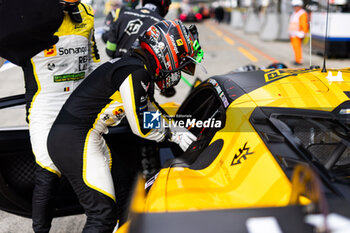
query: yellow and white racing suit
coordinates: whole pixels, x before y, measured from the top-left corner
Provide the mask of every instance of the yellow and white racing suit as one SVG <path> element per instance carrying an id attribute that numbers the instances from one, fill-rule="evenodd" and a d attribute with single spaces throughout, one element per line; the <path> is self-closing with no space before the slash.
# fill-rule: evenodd
<path id="1" fill-rule="evenodd" d="M 80 3 L 79 7 L 83 22 L 79 23 L 72 22 L 68 14 L 65 14 L 64 19 L 61 25 L 55 35 L 59 37 L 59 41 L 51 47 L 39 53 L 30 60 L 27 65 L 23 68 L 25 76 L 27 110 L 31 142 L 36 161 L 40 166 L 54 173 L 59 174 L 58 170 L 52 162 L 48 154 L 46 145 L 47 137 L 52 124 L 64 103 L 73 91 L 83 80 L 83 79 L 97 67 L 99 63 L 99 57 L 94 37 L 94 21 L 93 12 L 90 6 Z"/>
<path id="2" fill-rule="evenodd" d="M 57 43 L 49 48 L 40 52 L 30 59 L 23 68 L 25 78 L 27 117 L 32 148 L 36 161 L 38 165 L 36 171 L 35 186 L 33 194 L 33 209 L 32 214 L 33 224 L 33 228 L 36 233 L 50 232 L 49 231 L 51 225 L 54 194 L 60 172 L 51 160 L 47 148 L 47 138 L 51 127 L 62 106 L 74 90 L 84 79 L 89 74 L 99 65 L 99 57 L 94 37 L 94 17 L 92 8 L 88 5 L 81 3 L 78 6 L 81 14 L 82 22 L 78 23 L 72 21 L 68 13 L 64 14 L 63 22 L 55 34 L 60 39 Z"/>

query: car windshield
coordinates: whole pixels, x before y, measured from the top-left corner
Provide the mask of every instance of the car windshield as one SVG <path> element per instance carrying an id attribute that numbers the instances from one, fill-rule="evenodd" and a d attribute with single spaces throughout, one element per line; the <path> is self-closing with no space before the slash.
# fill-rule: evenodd
<path id="1" fill-rule="evenodd" d="M 300 116 L 287 116 L 282 115 L 275 117 L 286 126 L 287 126 L 283 131 L 288 133 L 284 135 L 295 145 L 296 145 L 305 153 L 312 157 L 311 160 L 323 165 L 327 170 L 331 171 L 333 177 L 346 183 L 350 183 L 350 135 L 348 126 L 341 121 L 331 119 Z"/>

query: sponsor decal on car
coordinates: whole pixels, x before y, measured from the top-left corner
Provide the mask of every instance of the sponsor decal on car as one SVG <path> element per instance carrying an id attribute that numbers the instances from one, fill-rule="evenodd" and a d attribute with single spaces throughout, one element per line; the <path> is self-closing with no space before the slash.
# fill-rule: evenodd
<path id="1" fill-rule="evenodd" d="M 147 189 L 153 185 L 157 178 L 159 174 L 159 172 L 157 173 L 152 177 L 148 180 L 147 181 L 145 184 L 145 189 Z"/>
<path id="2" fill-rule="evenodd" d="M 255 152 L 249 152 L 250 148 L 251 147 L 247 147 L 247 143 L 249 142 L 246 142 L 242 148 L 239 148 L 238 153 L 236 153 L 231 163 L 231 167 L 232 166 L 240 164 L 246 160 L 247 160 L 247 156 L 252 154 Z"/>
<path id="3" fill-rule="evenodd" d="M 221 99 L 223 103 L 225 108 L 227 108 L 229 106 L 229 102 L 223 92 L 220 86 L 217 82 L 217 81 L 213 79 L 209 79 L 208 82 L 212 84 L 215 88 L 220 97 L 220 99 Z"/>

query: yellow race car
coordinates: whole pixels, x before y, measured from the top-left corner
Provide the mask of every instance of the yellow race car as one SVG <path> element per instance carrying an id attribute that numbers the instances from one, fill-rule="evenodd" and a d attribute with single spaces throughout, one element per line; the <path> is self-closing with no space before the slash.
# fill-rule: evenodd
<path id="1" fill-rule="evenodd" d="M 176 157 L 165 162 L 159 172 L 147 181 L 139 179 L 130 209 L 129 221 L 120 227 L 117 232 L 143 233 L 180 232 L 222 233 L 227 232 L 312 232 L 339 229 L 350 229 L 350 124 L 350 69 L 329 70 L 325 72 L 316 69 L 269 69 L 246 72 L 239 72 L 211 77 L 195 89 L 180 107 L 174 121 L 181 122 L 199 138 L 184 154 L 174 152 Z M 322 218 L 325 214 L 329 217 L 327 221 Z M 338 219 L 345 220 L 340 225 Z"/>

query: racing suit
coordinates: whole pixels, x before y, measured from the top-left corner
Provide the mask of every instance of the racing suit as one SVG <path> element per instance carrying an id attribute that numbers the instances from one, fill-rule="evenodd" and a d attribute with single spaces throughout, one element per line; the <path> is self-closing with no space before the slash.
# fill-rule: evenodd
<path id="1" fill-rule="evenodd" d="M 38 165 L 36 172 L 35 186 L 33 194 L 33 210 L 32 214 L 33 222 L 33 227 L 35 232 L 48 232 L 51 226 L 52 214 L 52 201 L 54 193 L 55 184 L 60 176 L 60 172 L 49 157 L 46 144 L 49 131 L 54 121 L 62 106 L 73 91 L 93 69 L 98 67 L 99 57 L 93 33 L 94 31 L 94 19 L 92 7 L 82 3 L 78 5 L 82 19 L 82 23 L 76 23 L 72 21 L 68 13 L 64 13 L 64 18 L 62 23 L 55 35 L 59 37 L 59 41 L 51 47 L 39 53 L 33 57 L 22 67 L 24 72 L 26 93 L 25 93 L 27 113 L 27 119 L 29 123 L 29 130 L 32 149 Z"/>
<path id="2" fill-rule="evenodd" d="M 64 105 L 51 129 L 48 140 L 48 149 L 51 157 L 56 165 L 68 179 L 77 195 L 81 205 L 84 207 L 87 219 L 83 232 L 111 232 L 115 226 L 118 218 L 116 208 L 116 196 L 111 171 L 111 156 L 102 134 L 109 132 L 107 126 L 117 126 L 125 115 L 133 132 L 138 135 L 149 140 L 162 141 L 167 134 L 164 128 L 148 130 L 142 128 L 142 113 L 148 109 L 148 100 L 151 87 L 152 67 L 145 62 L 140 56 L 134 55 L 114 59 L 103 64 L 97 69 L 77 88 Z"/>
<path id="3" fill-rule="evenodd" d="M 139 9 L 133 9 L 125 7 L 118 9 L 114 21 L 111 25 L 107 43 L 106 50 L 107 55 L 113 58 L 121 56 L 125 54 L 132 46 L 135 42 L 140 34 L 146 30 L 152 25 L 163 19 L 159 14 L 156 6 L 152 4 L 148 3 L 143 8 Z"/>

